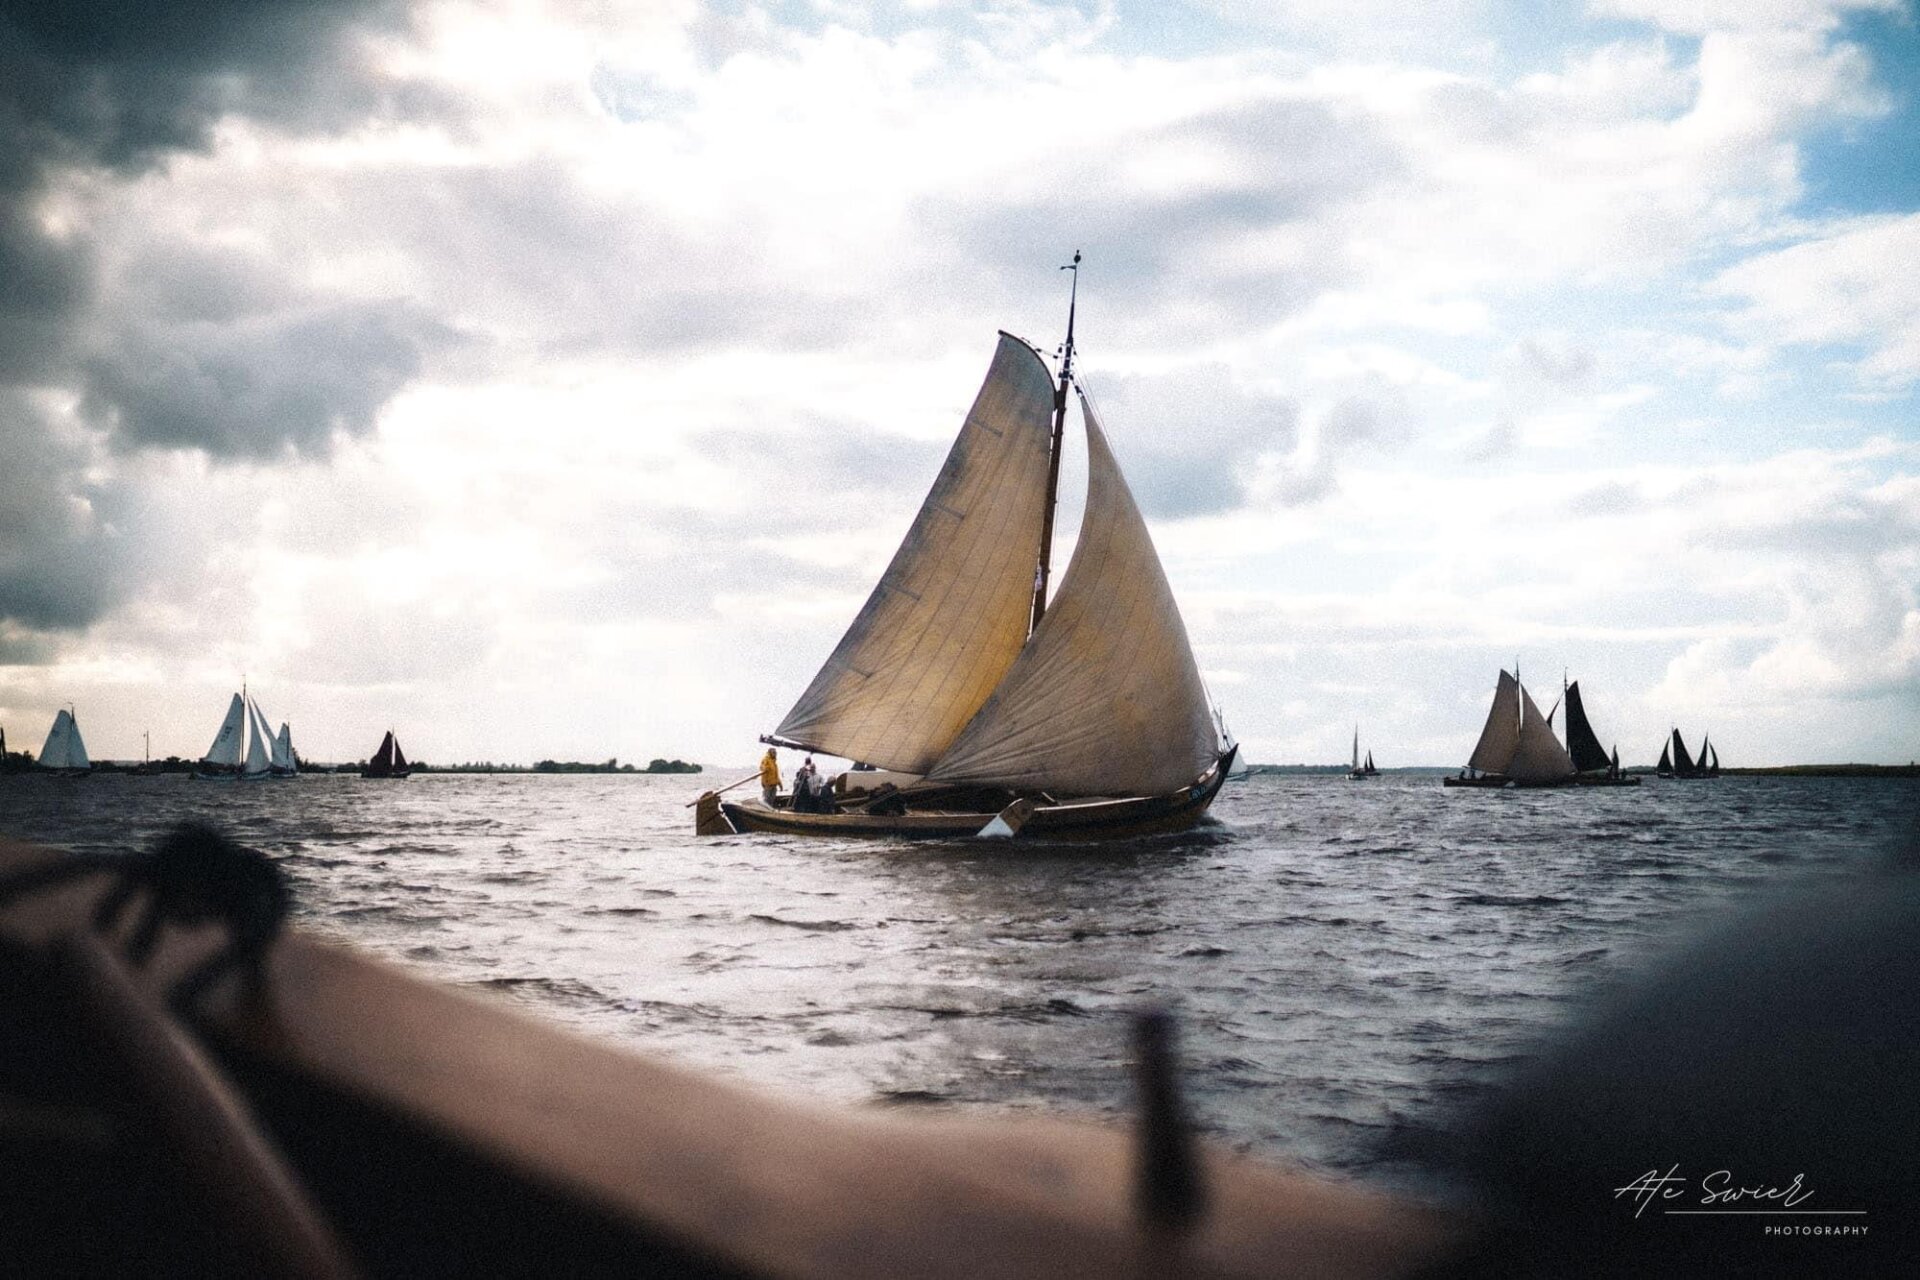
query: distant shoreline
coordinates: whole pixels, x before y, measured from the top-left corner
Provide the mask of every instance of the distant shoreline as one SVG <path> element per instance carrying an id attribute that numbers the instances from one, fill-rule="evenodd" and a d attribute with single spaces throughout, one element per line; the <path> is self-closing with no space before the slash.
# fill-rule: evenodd
<path id="1" fill-rule="evenodd" d="M 408 766 L 414 773 L 479 774 L 556 774 L 695 775 L 705 772 L 705 766 L 676 759 L 655 759 L 643 766 L 611 760 L 593 763 L 543 760 L 532 765 L 473 762 L 450 765 L 436 765 L 413 762 Z M 97 760 L 91 765 L 94 772 L 111 773 L 187 774 L 202 767 L 200 762 L 173 757 L 153 762 Z M 299 771 L 314 774 L 358 774 L 365 766 L 365 762 L 318 762 L 301 760 Z M 0 764 L 0 773 L 32 774 L 38 770 L 25 753 L 16 753 Z"/>
<path id="2" fill-rule="evenodd" d="M 1765 776 L 1850 778 L 1869 777 L 1920 777 L 1920 764 L 1888 765 L 1844 763 L 1840 764 L 1808 764 L 1768 767 L 1722 767 L 1722 776 Z M 1248 775 L 1323 776 L 1346 775 L 1351 768 L 1348 764 L 1325 765 L 1290 764 L 1286 765 L 1250 765 L 1247 770 Z M 1426 776 L 1450 775 L 1458 771 L 1458 766 L 1409 766 L 1379 769 L 1379 775 Z M 1653 766 L 1631 766 L 1622 770 L 1624 774 L 1652 777 L 1657 773 Z"/>

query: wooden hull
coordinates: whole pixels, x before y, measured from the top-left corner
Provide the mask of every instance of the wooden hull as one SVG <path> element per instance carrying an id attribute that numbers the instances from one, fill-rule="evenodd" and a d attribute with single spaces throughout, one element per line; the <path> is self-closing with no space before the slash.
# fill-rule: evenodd
<path id="1" fill-rule="evenodd" d="M 1456 776 L 1442 778 L 1443 786 L 1488 789 L 1504 789 L 1510 787 L 1517 789 L 1610 786 L 1639 786 L 1641 780 L 1636 776 L 1575 775 L 1571 777 L 1546 781 L 1523 781 L 1499 777 L 1463 778 Z"/>
<path id="2" fill-rule="evenodd" d="M 375 771 L 368 769 L 362 769 L 359 776 L 365 779 L 404 779 L 410 776 L 411 769 Z"/>
<path id="3" fill-rule="evenodd" d="M 756 1091 L 576 1034 L 295 931 L 275 944 L 254 1000 L 216 987 L 195 1036 L 364 1275 L 764 1276 L 872 1280 L 902 1276 L 1391 1276 L 1429 1265 L 1462 1229 L 1435 1213 L 1352 1187 L 1274 1168 L 1202 1141 L 1195 1156 L 1207 1189 L 1205 1212 L 1183 1233 L 1143 1226 L 1135 1206 L 1138 1148 L 1125 1128 L 1032 1115 L 998 1121 L 837 1108 Z M 148 1136 L 155 1105 L 92 1044 L 86 1010 L 39 954 L 50 938 L 86 926 L 106 879 L 97 875 L 0 906 L 0 1066 L 12 1122 L 0 1128 L 0 1160 L 32 1174 L 0 1181 L 0 1271 L 29 1275 L 264 1274 L 236 1253 L 219 1193 L 197 1192 L 173 1171 L 178 1152 Z M 216 941 L 198 926 L 163 930 L 154 957 L 131 979 L 151 999 Z M 46 861 L 49 853 L 0 841 L 0 874 Z"/>
<path id="4" fill-rule="evenodd" d="M 1194 784 L 1170 795 L 1041 805 L 1017 832 L 1020 839 L 1078 840 L 1120 838 L 1183 830 L 1200 821 L 1224 783 L 1235 750 L 1231 750 Z M 910 811 L 900 815 L 795 813 L 753 802 L 722 803 L 721 811 L 737 833 L 846 837 L 954 838 L 973 837 L 995 818 L 997 811 Z"/>

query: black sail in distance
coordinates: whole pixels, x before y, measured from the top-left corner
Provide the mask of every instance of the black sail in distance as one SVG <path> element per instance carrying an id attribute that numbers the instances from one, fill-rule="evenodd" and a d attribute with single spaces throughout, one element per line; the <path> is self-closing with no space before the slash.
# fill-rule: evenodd
<path id="1" fill-rule="evenodd" d="M 1672 733 L 1673 766 L 1675 773 L 1688 776 L 1693 773 L 1696 766 L 1676 728 Z"/>
<path id="2" fill-rule="evenodd" d="M 1567 690 L 1565 697 L 1567 746 L 1575 767 L 1581 773 L 1609 768 L 1610 757 L 1598 740 L 1585 714 L 1577 680 Z"/>

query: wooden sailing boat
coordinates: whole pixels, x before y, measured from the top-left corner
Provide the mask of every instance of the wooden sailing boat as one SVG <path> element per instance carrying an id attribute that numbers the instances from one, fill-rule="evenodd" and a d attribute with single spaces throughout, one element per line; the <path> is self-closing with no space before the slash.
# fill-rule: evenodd
<path id="1" fill-rule="evenodd" d="M 411 768 L 392 730 L 388 729 L 378 750 L 361 770 L 361 777 L 380 779 L 404 779 L 410 775 Z"/>
<path id="2" fill-rule="evenodd" d="M 224 781 L 256 781 L 268 779 L 272 774 L 272 734 L 267 730 L 265 718 L 243 685 L 242 691 L 233 694 L 226 714 L 208 751 L 193 775 L 196 779 Z"/>
<path id="3" fill-rule="evenodd" d="M 1038 351 L 1003 332 L 984 383 L 938 476 L 887 570 L 818 674 L 766 743 L 854 760 L 886 772 L 845 774 L 832 813 L 800 813 L 778 804 L 721 802 L 714 792 L 702 797 L 696 829 L 819 834 L 961 835 L 979 833 L 998 816 L 997 834 L 1091 836 L 1186 828 L 1201 817 L 1224 781 L 1236 748 L 1222 742 L 1170 585 L 1093 407 L 1079 394 L 1089 456 L 1088 491 L 1079 542 L 1052 601 L 1047 598 L 1054 509 L 1073 363 L 1077 282 L 1057 384 Z M 883 784 L 849 791 L 845 783 L 880 779 Z"/>
<path id="4" fill-rule="evenodd" d="M 1578 769 L 1517 677 L 1501 669 L 1492 707 L 1467 767 L 1459 776 L 1442 779 L 1445 786 L 1500 787 L 1532 787 L 1573 785 L 1577 780 Z"/>
<path id="5" fill-rule="evenodd" d="M 91 771 L 91 763 L 73 712 L 65 707 L 58 711 L 36 763 L 39 768 L 63 776 L 83 776 Z"/>

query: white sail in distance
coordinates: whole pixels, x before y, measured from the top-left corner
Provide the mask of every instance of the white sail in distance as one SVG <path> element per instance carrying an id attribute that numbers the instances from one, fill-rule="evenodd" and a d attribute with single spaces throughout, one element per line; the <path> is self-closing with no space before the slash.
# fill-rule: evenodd
<path id="1" fill-rule="evenodd" d="M 60 708 L 36 763 L 49 769 L 90 769 L 90 761 L 75 720 L 68 710 Z"/>
<path id="2" fill-rule="evenodd" d="M 1088 491 L 1078 544 L 1044 619 L 990 698 L 929 773 L 929 781 L 985 784 L 1071 797 L 1166 794 L 1193 783 L 1218 757 L 1215 721 L 1177 605 L 1145 524 L 1091 405 L 1080 396 L 1088 449 Z"/>
<path id="3" fill-rule="evenodd" d="M 933 486 L 884 574 L 826 663 L 781 723 L 775 736 L 820 751 L 907 773 L 926 774 L 991 695 L 1027 641 L 1039 536 L 1045 510 L 1054 390 L 1046 363 L 1024 342 L 1002 333 L 988 375 Z"/>
<path id="4" fill-rule="evenodd" d="M 289 724 L 283 722 L 272 742 L 270 763 L 273 770 L 291 772 L 297 768 L 291 741 Z"/>
<path id="5" fill-rule="evenodd" d="M 241 694 L 234 693 L 229 708 L 212 744 L 203 759 L 205 764 L 222 766 L 237 766 L 241 763 L 244 743 L 245 709 Z"/>
<path id="6" fill-rule="evenodd" d="M 264 719 L 256 703 L 249 701 L 251 729 L 243 770 L 245 774 L 252 775 L 267 772 L 270 766 L 270 755 L 267 744 L 269 738 Z"/>

